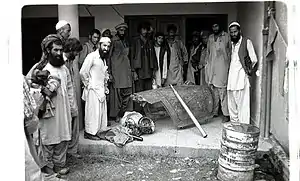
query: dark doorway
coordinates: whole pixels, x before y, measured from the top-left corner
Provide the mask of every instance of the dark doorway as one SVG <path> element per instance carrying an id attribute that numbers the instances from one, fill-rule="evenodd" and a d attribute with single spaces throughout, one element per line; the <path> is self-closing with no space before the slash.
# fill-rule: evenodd
<path id="1" fill-rule="evenodd" d="M 219 15 L 202 15 L 188 16 L 187 15 L 185 24 L 186 26 L 186 44 L 187 48 L 189 48 L 191 44 L 192 34 L 193 31 L 201 31 L 206 30 L 211 32 L 212 30 L 212 25 L 217 22 L 220 26 L 220 28 L 227 32 L 228 15 L 226 14 L 221 14 Z"/>
<path id="2" fill-rule="evenodd" d="M 55 26 L 58 21 L 57 17 L 53 18 L 22 18 L 22 47 L 22 70 L 24 75 L 26 75 L 33 65 L 39 61 L 42 54 L 41 49 L 41 43 L 44 37 L 50 34 L 56 33 Z M 79 30 L 80 40 L 84 43 L 88 38 L 89 33 L 95 26 L 94 17 L 79 17 Z"/>

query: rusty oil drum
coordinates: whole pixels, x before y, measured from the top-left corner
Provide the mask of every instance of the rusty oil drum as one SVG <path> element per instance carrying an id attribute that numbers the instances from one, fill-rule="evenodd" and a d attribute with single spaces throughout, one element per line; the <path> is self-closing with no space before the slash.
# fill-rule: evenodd
<path id="1" fill-rule="evenodd" d="M 253 181 L 254 177 L 255 161 L 255 155 L 258 147 L 259 137 L 259 128 L 252 125 L 232 122 L 228 122 L 223 125 L 222 137 L 220 153 L 218 161 L 219 163 L 218 172 L 217 176 L 219 180 L 226 181 Z"/>

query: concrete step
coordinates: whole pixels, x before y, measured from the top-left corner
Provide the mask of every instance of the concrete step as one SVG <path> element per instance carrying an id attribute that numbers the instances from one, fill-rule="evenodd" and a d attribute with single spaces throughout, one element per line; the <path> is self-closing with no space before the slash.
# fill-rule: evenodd
<path id="1" fill-rule="evenodd" d="M 217 158 L 219 154 L 220 142 L 221 141 L 222 127 L 221 118 L 214 118 L 211 122 L 201 125 L 208 135 L 208 138 L 203 138 L 199 130 L 195 127 L 185 129 L 177 130 L 170 119 L 157 120 L 155 133 L 148 135 L 143 135 L 144 140 L 142 142 L 138 141 L 134 141 L 125 145 L 124 147 L 120 148 L 113 144 L 105 140 L 95 141 L 84 139 L 82 131 L 81 133 L 79 151 L 85 154 L 93 154 L 116 155 L 122 154 L 135 155 L 146 155 L 153 156 L 157 155 L 175 157 L 188 157 L 192 158 L 199 157 L 204 157 Z M 260 139 L 258 153 L 259 154 L 267 153 L 271 149 L 272 145 L 266 140 Z"/>

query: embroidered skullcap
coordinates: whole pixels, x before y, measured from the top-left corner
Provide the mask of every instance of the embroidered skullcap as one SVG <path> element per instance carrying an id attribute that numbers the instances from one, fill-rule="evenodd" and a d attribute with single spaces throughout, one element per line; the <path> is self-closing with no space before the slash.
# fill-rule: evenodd
<path id="1" fill-rule="evenodd" d="M 118 29 L 122 28 L 128 29 L 128 27 L 127 23 L 122 23 L 118 25 L 114 28 L 117 30 L 120 30 Z"/>
<path id="2" fill-rule="evenodd" d="M 100 41 L 98 42 L 102 43 L 107 42 L 107 43 L 111 43 L 111 41 L 109 37 L 101 37 Z"/>
<path id="3" fill-rule="evenodd" d="M 230 29 L 232 26 L 236 26 L 240 27 L 240 24 L 237 22 L 232 22 L 229 26 Z"/>
<path id="4" fill-rule="evenodd" d="M 60 20 L 56 25 L 56 30 L 58 30 L 64 26 L 70 23 L 68 23 L 68 22 L 64 20 Z"/>
<path id="5" fill-rule="evenodd" d="M 45 52 L 47 47 L 49 46 L 49 44 L 55 41 L 61 41 L 62 44 L 62 41 L 60 37 L 56 34 L 49 34 L 49 35 L 45 37 L 42 41 L 41 46 L 43 52 Z"/>

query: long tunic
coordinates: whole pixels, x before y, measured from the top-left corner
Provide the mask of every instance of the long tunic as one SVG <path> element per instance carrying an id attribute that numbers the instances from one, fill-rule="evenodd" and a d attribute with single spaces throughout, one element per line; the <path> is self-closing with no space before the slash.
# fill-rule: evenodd
<path id="1" fill-rule="evenodd" d="M 89 54 L 86 58 L 84 62 L 80 71 L 80 75 L 83 83 L 85 87 L 83 92 L 82 99 L 86 101 L 85 112 L 85 131 L 90 134 L 95 135 L 97 132 L 106 130 L 107 126 L 107 108 L 106 97 L 105 93 L 108 93 L 107 82 L 109 77 L 107 69 L 106 61 L 101 59 L 100 56 L 99 51 L 96 51 Z"/>
<path id="2" fill-rule="evenodd" d="M 208 56 L 206 68 L 206 72 L 205 74 L 207 79 L 206 80 L 208 84 L 211 84 L 219 88 L 226 88 L 227 84 L 229 67 L 230 61 L 230 51 L 231 47 L 230 38 L 227 32 L 222 32 L 217 38 L 216 42 L 215 39 L 215 35 L 213 34 L 209 36 L 207 47 L 207 56 Z"/>
<path id="3" fill-rule="evenodd" d="M 167 76 L 166 85 L 175 84 L 179 85 L 183 84 L 183 64 L 186 62 L 188 62 L 188 54 L 186 49 L 182 42 L 180 40 L 176 40 L 172 42 L 169 42 L 169 46 L 171 51 L 171 55 L 170 64 Z"/>
<path id="4" fill-rule="evenodd" d="M 203 67 L 200 70 L 199 77 L 200 75 L 199 80 L 199 85 L 205 85 L 207 84 L 205 80 L 206 78 L 205 71 L 205 67 L 207 63 L 206 56 L 207 58 L 207 48 L 202 46 L 201 54 L 200 58 L 200 62 L 199 65 Z"/>
<path id="5" fill-rule="evenodd" d="M 162 86 L 162 79 L 166 79 L 167 77 L 167 52 L 165 52 L 163 60 L 163 67 L 158 66 L 160 65 L 159 59 L 160 55 L 161 47 L 155 47 L 155 51 L 157 59 L 158 70 L 155 73 L 155 81 L 156 85 L 161 86 Z M 162 72 L 161 70 L 162 68 Z"/>
<path id="6" fill-rule="evenodd" d="M 64 65 L 60 67 L 55 67 L 48 63 L 43 70 L 48 70 L 50 73 L 50 75 L 57 77 L 61 79 L 61 85 L 57 91 L 57 95 L 51 99 L 55 106 L 55 113 L 54 117 L 40 119 L 40 132 L 41 140 L 43 145 L 47 145 L 58 144 L 63 141 L 67 141 L 71 140 L 71 131 L 72 115 L 78 114 L 78 112 L 75 101 L 74 96 L 74 90 L 70 74 L 68 68 Z"/>
<path id="7" fill-rule="evenodd" d="M 240 90 L 244 89 L 245 86 L 247 81 L 249 81 L 243 68 L 241 63 L 240 62 L 238 53 L 242 39 L 243 37 L 242 36 L 235 46 L 232 42 L 232 53 L 231 58 L 230 69 L 228 77 L 228 81 L 227 90 Z M 257 59 L 252 42 L 248 38 L 247 43 L 247 48 L 249 56 L 253 64 L 254 65 L 257 61 Z"/>
<path id="8" fill-rule="evenodd" d="M 132 72 L 131 65 L 128 55 L 129 57 L 129 46 L 127 41 L 125 40 L 121 40 L 119 37 L 115 36 L 112 40 L 110 51 L 110 56 L 109 67 L 114 80 L 114 88 L 128 88 L 132 87 Z"/>
<path id="9" fill-rule="evenodd" d="M 194 74 L 197 70 L 192 66 L 192 59 L 194 55 L 195 55 L 197 51 L 200 46 L 200 43 L 197 47 L 193 46 L 192 46 L 190 50 L 190 54 L 188 66 L 187 75 L 187 81 L 191 82 L 195 84 L 195 79 Z"/>
<path id="10" fill-rule="evenodd" d="M 228 108 L 231 120 L 231 121 L 243 123 L 250 124 L 250 83 L 248 78 L 244 70 L 240 61 L 239 55 L 239 51 L 240 47 L 243 37 L 241 37 L 239 41 L 234 45 L 232 42 L 232 50 L 230 68 L 230 72 L 229 72 L 227 89 L 228 91 Z M 247 39 L 247 50 L 253 66 L 257 63 L 257 58 L 251 40 Z"/>

